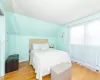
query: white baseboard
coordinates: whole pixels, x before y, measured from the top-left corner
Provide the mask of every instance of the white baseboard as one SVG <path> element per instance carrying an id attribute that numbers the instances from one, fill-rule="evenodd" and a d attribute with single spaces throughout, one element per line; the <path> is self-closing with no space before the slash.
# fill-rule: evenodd
<path id="1" fill-rule="evenodd" d="M 18 61 L 21 62 L 30 61 L 28 60 L 20 60 L 22 61 Z"/>
<path id="2" fill-rule="evenodd" d="M 97 65 L 93 66 L 95 65 L 90 65 L 89 63 L 81 61 L 76 59 L 72 59 L 72 62 L 76 63 L 75 62 L 80 65 L 84 66 L 94 71 L 97 71 L 97 69 L 100 73 L 100 67 L 95 66 Z"/>

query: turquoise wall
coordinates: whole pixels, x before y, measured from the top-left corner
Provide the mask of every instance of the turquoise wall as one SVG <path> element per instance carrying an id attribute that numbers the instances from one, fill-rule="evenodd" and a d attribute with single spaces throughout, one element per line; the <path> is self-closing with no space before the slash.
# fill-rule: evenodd
<path id="1" fill-rule="evenodd" d="M 62 28 L 57 36 L 57 49 L 62 50 L 68 52 L 69 39 L 69 29 L 67 25 L 63 25 Z M 60 37 L 63 35 L 64 32 L 64 37 Z"/>
<path id="2" fill-rule="evenodd" d="M 49 44 L 54 44 L 56 48 L 56 38 L 52 37 L 43 37 L 39 36 L 41 37 L 33 36 L 27 36 L 13 35 L 9 35 L 9 52 L 10 56 L 12 54 L 19 54 L 20 57 L 19 58 L 20 61 L 24 61 L 29 59 L 29 40 L 32 39 L 48 39 Z"/>
<path id="3" fill-rule="evenodd" d="M 8 29 L 8 34 L 12 34 L 26 36 L 41 36 L 45 37 L 43 36 L 48 37 L 56 37 L 56 36 L 60 30 L 61 28 L 61 26 L 56 24 L 54 24 L 40 20 L 37 20 L 33 18 L 24 16 L 18 14 L 8 13 L 8 18 L 7 16 L 8 20 L 8 26 L 9 24 Z"/>
<path id="4" fill-rule="evenodd" d="M 40 20 L 35 19 L 30 17 L 23 16 L 18 14 L 13 14 L 15 13 L 8 12 L 7 15 L 6 19 L 7 23 L 8 40 L 8 47 L 9 45 L 8 51 L 8 55 L 17 53 L 18 54 L 20 55 L 20 61 L 27 60 L 28 60 L 29 50 L 29 39 L 38 39 L 36 38 L 41 39 L 48 39 L 50 44 L 54 44 L 56 47 L 56 49 L 63 50 L 67 52 L 69 51 L 69 28 L 67 27 L 71 26 L 84 23 L 85 22 L 95 19 L 100 17 L 100 13 L 99 13 L 89 16 L 88 17 L 77 20 L 66 25 L 60 25 L 54 24 Z M 64 36 L 63 38 L 61 37 L 64 32 Z M 81 54 L 80 57 L 82 57 Z"/>
<path id="5" fill-rule="evenodd" d="M 35 38 L 39 37 L 38 38 L 40 37 L 41 38 L 45 37 L 44 38 L 48 37 L 46 38 L 50 37 L 48 38 L 51 39 L 54 45 L 54 42 L 56 43 L 55 44 L 56 48 L 60 50 L 63 50 L 67 52 L 69 51 L 69 28 L 67 27 L 74 25 L 79 24 L 95 19 L 99 17 L 100 13 L 95 14 L 91 16 L 89 16 L 85 18 L 75 21 L 67 25 L 58 25 L 46 22 L 39 20 L 34 19 L 29 17 L 23 16 L 18 14 L 8 13 L 8 18 L 10 18 L 9 23 L 10 27 L 8 28 L 8 32 L 10 35 L 14 34 L 16 38 L 16 36 L 22 36 L 20 37 L 24 36 L 28 36 L 27 37 L 31 36 L 31 37 Z M 12 51 L 9 49 L 10 50 L 9 53 L 11 54 L 17 52 L 19 51 L 14 50 L 16 51 Z M 15 21 L 13 23 L 16 25 L 11 24 L 12 19 L 13 20 Z M 64 36 L 63 38 L 61 37 L 64 32 Z M 12 40 L 10 39 L 11 42 L 13 40 L 13 36 L 12 39 Z M 27 51 L 28 53 L 28 49 L 27 47 Z M 17 20 L 17 24 L 16 22 Z M 9 37 L 11 38 L 11 36 Z M 28 37 L 27 39 L 29 39 Z M 54 41 L 52 40 L 55 40 L 55 41 Z"/>
<path id="6" fill-rule="evenodd" d="M 41 20 L 37 20 L 30 17 L 23 16 L 18 14 L 8 13 L 6 18 L 7 20 L 6 19 L 8 26 L 7 24 L 8 40 L 8 47 L 9 45 L 8 51 L 8 55 L 14 54 L 16 53 L 20 55 L 20 61 L 24 61 L 29 59 L 29 39 L 48 39 L 49 43 L 50 44 L 54 44 L 56 49 L 57 44 L 57 40 L 56 37 L 62 28 L 60 25 L 54 24 L 47 22 L 45 22 Z"/>
<path id="7" fill-rule="evenodd" d="M 6 22 L 5 26 L 6 36 L 6 40 L 5 45 L 6 43 L 6 50 L 5 61 L 9 55 L 9 51 L 8 46 L 9 48 L 8 43 L 9 45 L 8 40 L 8 35 L 7 30 L 8 32 L 7 27 L 8 29 L 8 24 L 6 23 L 8 23 L 7 19 L 7 15 L 9 14 L 5 13 L 5 24 Z"/>

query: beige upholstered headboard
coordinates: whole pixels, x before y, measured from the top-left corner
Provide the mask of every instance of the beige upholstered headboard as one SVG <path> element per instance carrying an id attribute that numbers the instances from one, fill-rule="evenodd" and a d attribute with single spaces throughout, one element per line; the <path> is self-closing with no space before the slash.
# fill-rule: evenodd
<path id="1" fill-rule="evenodd" d="M 29 49 L 32 50 L 33 49 L 32 44 L 41 44 L 48 43 L 48 39 L 30 39 L 29 42 Z"/>

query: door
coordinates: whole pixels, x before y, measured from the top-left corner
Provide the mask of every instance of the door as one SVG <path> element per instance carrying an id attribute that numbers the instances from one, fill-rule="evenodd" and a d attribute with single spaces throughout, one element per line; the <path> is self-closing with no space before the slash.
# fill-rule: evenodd
<path id="1" fill-rule="evenodd" d="M 5 17 L 4 16 L 0 16 L 0 77 L 3 76 L 4 76 L 5 72 Z"/>

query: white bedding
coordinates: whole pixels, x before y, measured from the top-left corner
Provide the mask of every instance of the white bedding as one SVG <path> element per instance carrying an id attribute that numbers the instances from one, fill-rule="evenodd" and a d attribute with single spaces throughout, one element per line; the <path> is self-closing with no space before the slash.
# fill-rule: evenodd
<path id="1" fill-rule="evenodd" d="M 42 50 L 32 50 L 30 54 L 30 64 L 33 65 L 34 69 L 35 67 L 36 77 L 37 79 L 42 80 L 42 76 L 44 76 L 48 74 L 50 74 L 50 68 L 54 66 L 63 62 L 67 62 L 70 63 L 71 66 L 71 61 L 69 56 L 68 53 L 67 53 L 63 51 L 58 50 L 49 48 L 50 49 Z"/>

